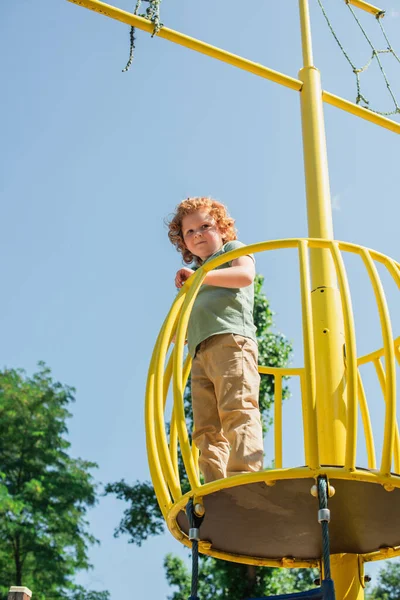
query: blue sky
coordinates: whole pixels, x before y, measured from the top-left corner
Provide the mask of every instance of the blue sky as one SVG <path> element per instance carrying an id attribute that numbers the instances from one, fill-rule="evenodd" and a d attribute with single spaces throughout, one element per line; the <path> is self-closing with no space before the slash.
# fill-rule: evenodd
<path id="1" fill-rule="evenodd" d="M 3 292 L 0 299 L 1 367 L 22 367 L 32 374 L 39 359 L 50 365 L 55 378 L 78 389 L 69 428 L 73 454 L 99 463 L 95 479 L 104 483 L 124 478 L 128 481 L 148 479 L 143 413 L 146 373 L 156 334 L 175 295 L 174 275 L 181 262 L 167 238 L 164 219 L 180 200 L 190 195 L 211 195 L 228 205 L 237 222 L 240 239 L 246 243 L 307 235 L 299 99 L 298 93 L 138 31 L 136 58 L 130 73 L 121 73 L 129 53 L 129 27 L 62 0 L 21 0 L 0 5 L 0 39 L 2 63 L 0 192 L 2 205 L 0 247 L 3 269 Z M 325 112 L 335 238 L 369 246 L 398 259 L 398 169 L 399 141 L 396 135 L 326 105 Z M 295 77 L 301 66 L 298 9 L 294 2 L 245 4 L 236 0 L 178 2 L 163 0 L 162 19 L 166 25 Z M 130 590 L 136 597 L 165 598 L 168 592 L 161 565 L 167 550 L 186 557 L 186 552 L 169 534 L 149 541 L 139 549 L 112 535 L 125 506 L 107 497 L 90 514 L 92 531 L 102 542 L 90 552 L 94 570 L 79 579 L 90 588 L 110 590 L 112 599 Z M 283 253 L 259 257 L 258 268 L 265 276 L 265 290 L 276 313 L 276 327 L 295 343 L 294 364 L 302 364 L 296 273 L 291 255 Z M 321 70 L 324 90 L 355 100 L 355 79 L 326 26 L 315 0 L 311 0 L 315 63 Z M 360 266 L 350 265 L 362 354 L 380 346 L 380 337 Z M 357 64 L 365 64 L 371 53 L 342 1 L 324 0 L 338 30 Z M 375 66 L 361 77 L 375 107 L 385 110 L 392 105 Z M 301 442 L 298 423 L 286 408 L 285 417 L 292 444 L 284 446 L 286 464 L 295 464 Z M 391 41 L 399 38 L 400 12 L 395 0 L 387 0 L 380 5 L 388 11 L 384 22 Z M 385 57 L 385 68 L 398 95 L 400 65 L 391 57 Z M 376 41 L 381 38 L 374 18 L 360 15 Z M 382 421 L 381 404 L 370 407 L 375 423 Z M 118 0 L 121 8 L 132 10 L 134 1 Z M 395 334 L 400 332 L 399 315 L 394 318 Z M 292 408 L 299 401 L 293 391 Z"/>

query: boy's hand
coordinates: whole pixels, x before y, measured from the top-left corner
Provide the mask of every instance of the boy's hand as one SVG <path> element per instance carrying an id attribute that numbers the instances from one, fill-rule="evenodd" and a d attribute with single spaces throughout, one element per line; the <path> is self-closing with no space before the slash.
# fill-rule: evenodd
<path id="1" fill-rule="evenodd" d="M 177 271 L 175 278 L 175 284 L 177 288 L 181 288 L 186 281 L 194 272 L 192 269 L 184 267 Z"/>

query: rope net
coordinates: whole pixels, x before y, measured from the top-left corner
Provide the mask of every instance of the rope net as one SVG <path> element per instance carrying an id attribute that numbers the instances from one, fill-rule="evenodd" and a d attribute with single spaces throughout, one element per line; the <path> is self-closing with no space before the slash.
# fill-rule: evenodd
<path id="1" fill-rule="evenodd" d="M 147 19 L 154 24 L 154 29 L 151 37 L 157 34 L 163 25 L 160 21 L 160 8 L 161 0 L 143 0 L 143 1 L 149 3 L 145 13 L 139 13 L 140 8 L 142 3 L 142 0 L 137 0 L 134 12 L 134 14 Z M 130 29 L 130 50 L 129 57 L 127 63 L 122 72 L 127 72 L 130 68 L 133 61 L 135 48 L 135 27 L 132 26 Z"/>
<path id="2" fill-rule="evenodd" d="M 374 112 L 383 116 L 388 116 L 400 114 L 400 106 L 395 95 L 382 63 L 382 55 L 389 54 L 400 64 L 400 59 L 391 44 L 382 22 L 385 12 L 381 11 L 373 17 L 378 23 L 380 30 L 380 34 L 386 47 L 380 49 L 376 48 L 358 16 L 348 0 L 344 0 L 354 20 L 371 50 L 371 54 L 366 63 L 362 66 L 357 67 L 354 60 L 353 61 L 337 34 L 328 15 L 322 0 L 317 0 L 324 17 L 333 36 L 348 63 L 351 67 L 356 79 L 356 103 Z M 370 101 L 361 87 L 361 74 L 364 73 L 374 64 L 376 64 L 383 79 L 394 106 L 394 109 L 384 112 L 370 107 Z"/>

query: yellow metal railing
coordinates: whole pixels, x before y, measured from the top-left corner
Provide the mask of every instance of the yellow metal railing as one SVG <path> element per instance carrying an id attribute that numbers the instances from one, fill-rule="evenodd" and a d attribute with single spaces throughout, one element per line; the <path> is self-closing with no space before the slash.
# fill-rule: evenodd
<path id="1" fill-rule="evenodd" d="M 161 509 L 172 532 L 183 544 L 188 542 L 177 526 L 175 518 L 187 501 L 187 495 L 183 495 L 178 466 L 180 453 L 191 490 L 189 494 L 199 498 L 210 493 L 246 482 L 264 481 L 270 485 L 280 479 L 316 477 L 321 473 L 334 478 L 367 481 L 383 485 L 389 490 L 400 486 L 400 438 L 396 415 L 396 361 L 400 365 L 400 337 L 393 338 L 390 316 L 383 287 L 376 265 L 383 265 L 400 290 L 400 264 L 373 250 L 349 243 L 318 239 L 287 239 L 264 242 L 244 247 L 214 259 L 197 270 L 180 291 L 163 325 L 154 350 L 149 372 L 146 396 L 146 424 L 148 451 L 152 479 Z M 207 272 L 226 262 L 246 254 L 278 250 L 293 249 L 298 254 L 302 319 L 304 366 L 295 368 L 279 368 L 263 365 L 258 368 L 261 376 L 268 375 L 274 377 L 274 469 L 238 476 L 201 485 L 198 464 L 198 451 L 190 441 L 184 406 L 184 392 L 191 368 L 191 356 L 184 357 L 185 337 L 192 306 Z M 347 401 L 346 448 L 344 464 L 323 466 L 320 459 L 324 440 L 318 440 L 317 425 L 316 381 L 318 376 L 315 365 L 309 257 L 310 249 L 326 249 L 332 257 L 337 279 L 343 316 L 345 348 L 344 353 Z M 358 358 L 350 287 L 343 258 L 344 253 L 357 254 L 361 259 L 370 280 L 380 321 L 383 343 L 382 348 Z M 283 378 L 298 377 L 300 385 L 305 466 L 290 468 L 283 465 L 283 449 L 286 443 L 282 418 Z M 384 432 L 379 469 L 368 404 L 369 396 L 365 389 L 360 367 L 370 364 L 375 370 L 384 400 Z M 360 411 L 367 465 L 357 463 L 357 441 L 358 411 Z M 239 562 L 249 562 L 248 557 L 229 557 L 217 554 L 203 544 L 200 551 Z M 173 406 L 169 418 L 166 413 L 172 382 Z M 377 560 L 383 557 L 378 553 L 372 553 L 368 560 Z M 276 561 L 266 560 L 262 564 L 277 565 Z M 295 561 L 294 566 L 307 566 Z M 168 434 L 166 423 L 170 420 Z M 261 564 L 259 558 L 253 564 Z"/>

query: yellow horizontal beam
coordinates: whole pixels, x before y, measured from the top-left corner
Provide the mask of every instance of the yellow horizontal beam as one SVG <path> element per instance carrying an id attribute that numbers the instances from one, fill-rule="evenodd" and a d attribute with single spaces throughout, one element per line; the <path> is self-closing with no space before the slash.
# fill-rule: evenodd
<path id="1" fill-rule="evenodd" d="M 268 68 L 260 64 L 243 58 L 196 39 L 163 26 L 156 35 L 156 36 L 188 48 L 216 59 L 269 80 L 273 81 L 297 91 L 301 91 L 302 82 L 298 80 Z M 73 3 L 84 7 L 106 16 L 122 22 L 153 34 L 154 30 L 154 25 L 148 20 L 102 2 L 98 0 L 67 0 Z"/>
<path id="2" fill-rule="evenodd" d="M 367 12 L 376 16 L 384 16 L 384 12 L 383 10 L 372 5 L 362 0 L 345 0 L 346 4 L 351 4 L 358 8 L 359 8 Z"/>
<path id="3" fill-rule="evenodd" d="M 323 101 L 330 105 L 334 106 L 370 122 L 371 122 L 400 135 L 400 123 L 387 118 L 376 113 L 328 92 L 324 91 L 322 93 Z"/>
<path id="4" fill-rule="evenodd" d="M 156 35 L 162 38 L 233 66 L 284 86 L 296 91 L 301 91 L 303 83 L 299 80 L 268 68 L 262 65 L 221 49 L 166 27 L 162 27 Z M 153 34 L 155 25 L 148 20 L 98 0 L 67 0 L 70 2 L 129 25 Z M 323 91 L 322 95 L 323 101 L 343 110 L 394 132 L 400 134 L 400 124 L 330 93 Z M 361 0 L 352 0 L 352 4 L 363 7 L 365 11 L 367 6 L 379 11 L 374 7 Z"/>

